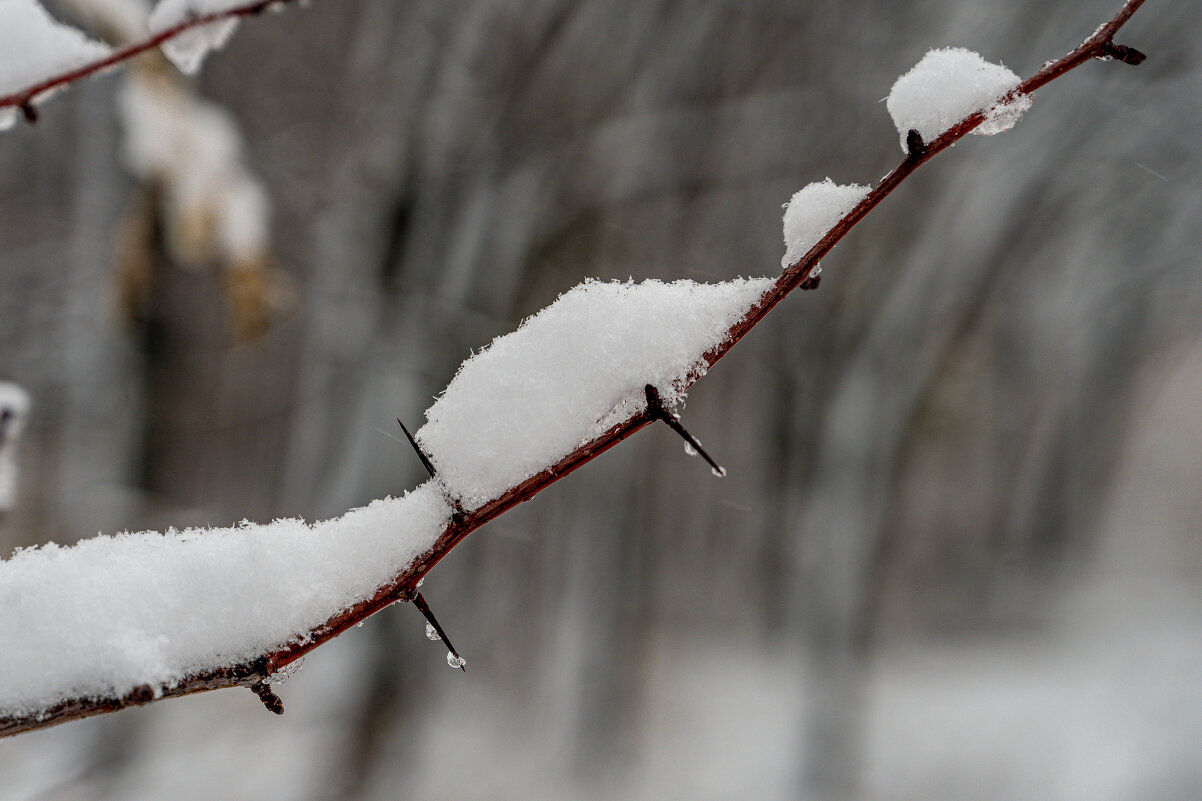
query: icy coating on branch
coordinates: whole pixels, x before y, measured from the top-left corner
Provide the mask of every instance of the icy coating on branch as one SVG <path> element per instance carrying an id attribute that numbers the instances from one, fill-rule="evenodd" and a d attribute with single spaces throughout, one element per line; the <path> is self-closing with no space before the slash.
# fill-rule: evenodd
<path id="1" fill-rule="evenodd" d="M 1021 83 L 1020 77 L 1002 65 L 987 62 L 977 53 L 966 49 L 950 47 L 930 50 L 917 65 L 895 82 L 887 99 L 887 108 L 899 133 L 902 150 L 907 150 L 906 138 L 910 129 L 917 130 L 925 142 L 931 141 L 963 119 L 976 112 L 986 112 L 987 121 L 972 132 L 988 135 L 1008 130 L 1031 105 L 1031 98 L 1025 94 L 1003 105 L 998 102 Z"/>
<path id="2" fill-rule="evenodd" d="M 430 482 L 397 499 L 380 500 L 335 519 L 312 524 L 293 519 L 213 529 L 130 533 L 92 538 L 71 547 L 49 546 L 20 550 L 0 565 L 0 715 L 36 714 L 67 698 L 123 696 L 142 683 L 161 690 L 199 672 L 245 663 L 274 648 L 299 639 L 336 614 L 373 595 L 432 545 L 452 514 L 439 487 Z"/>
<path id="3" fill-rule="evenodd" d="M 36 0 L 0 0 L 0 96 L 9 95 L 38 84 L 54 76 L 108 55 L 111 48 L 87 37 L 83 32 L 54 20 Z M 11 108 L 0 109 L 0 130 L 10 127 L 16 120 L 19 110 Z"/>
<path id="4" fill-rule="evenodd" d="M 834 225 L 868 195 L 871 187 L 856 184 L 838 185 L 828 178 L 823 181 L 811 183 L 793 195 L 791 199 L 784 207 L 783 229 L 786 252 L 782 259 L 782 267 L 788 267 L 800 260 L 813 246 L 819 242 Z"/>
<path id="5" fill-rule="evenodd" d="M 239 21 L 235 18 L 220 20 L 185 31 L 162 44 L 162 51 L 182 73 L 191 74 L 197 72 L 208 52 L 222 48 L 236 30 Z M 150 29 L 154 33 L 158 33 L 195 18 L 223 12 L 246 5 L 246 0 L 159 0 L 149 18 Z"/>
<path id="6" fill-rule="evenodd" d="M 427 423 L 416 435 L 451 494 L 472 510 L 563 458 L 584 442 L 645 410 L 644 386 L 653 383 L 668 406 L 683 400 L 686 381 L 704 373 L 703 354 L 726 339 L 729 328 L 746 314 L 772 284 L 772 279 L 739 279 L 712 285 L 687 281 L 604 282 L 589 280 L 561 295 L 557 301 L 464 362 L 449 386 L 427 413 Z"/>

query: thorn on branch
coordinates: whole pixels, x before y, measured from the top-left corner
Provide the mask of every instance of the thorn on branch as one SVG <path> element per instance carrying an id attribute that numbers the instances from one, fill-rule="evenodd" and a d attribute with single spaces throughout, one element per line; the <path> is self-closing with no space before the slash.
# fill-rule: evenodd
<path id="1" fill-rule="evenodd" d="M 923 155 L 926 151 L 927 147 L 921 135 L 917 129 L 910 129 L 907 134 L 906 139 L 906 145 L 909 155 L 913 158 L 917 158 Z"/>
<path id="2" fill-rule="evenodd" d="M 1133 66 L 1141 64 L 1147 57 L 1144 53 L 1132 47 L 1115 43 L 1112 41 L 1106 41 L 1102 47 L 1102 51 L 1105 56 Z"/>
<path id="3" fill-rule="evenodd" d="M 427 603 L 420 592 L 415 592 L 411 600 L 425 619 L 427 623 L 427 637 L 432 640 L 441 640 L 446 646 L 448 650 L 447 659 L 449 665 L 454 668 L 459 668 L 466 673 L 466 660 L 461 657 L 452 644 Z"/>
<path id="4" fill-rule="evenodd" d="M 20 108 L 22 114 L 25 122 L 30 125 L 34 125 L 38 122 L 40 115 L 38 110 L 31 100 L 27 100 L 21 103 Z"/>
<path id="5" fill-rule="evenodd" d="M 398 417 L 397 421 L 422 464 L 432 478 L 435 476 L 436 471 L 429 458 L 418 444 L 413 436 Z"/>
<path id="6" fill-rule="evenodd" d="M 684 428 L 677 416 L 667 410 L 662 401 L 657 389 L 651 384 L 646 384 L 645 391 L 648 413 L 652 419 L 663 422 L 686 441 L 686 453 L 693 455 L 700 455 L 711 467 L 711 472 L 717 477 L 725 477 L 727 473 L 726 469 L 720 465 L 704 450 L 699 441 Z"/>
<path id="7" fill-rule="evenodd" d="M 265 681 L 259 681 L 249 686 L 251 691 L 259 698 L 267 710 L 277 715 L 284 715 L 284 707 L 281 699 L 276 695 Z"/>

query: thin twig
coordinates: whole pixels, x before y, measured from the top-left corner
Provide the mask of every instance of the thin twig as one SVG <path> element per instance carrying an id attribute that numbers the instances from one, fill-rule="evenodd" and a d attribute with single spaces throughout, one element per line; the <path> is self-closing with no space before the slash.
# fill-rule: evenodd
<path id="1" fill-rule="evenodd" d="M 0 107 L 20 107 L 30 123 L 38 118 L 33 103 L 43 94 L 66 86 L 120 65 L 192 29 L 223 20 L 261 15 L 268 7 L 285 5 L 299 0 L 255 0 L 249 3 L 222 11 L 193 17 L 155 34 L 141 41 L 118 49 L 103 57 L 66 72 L 45 79 L 37 83 L 0 98 Z"/>
<path id="2" fill-rule="evenodd" d="M 652 411 L 646 410 L 584 444 L 552 466 L 531 477 L 474 511 L 457 511 L 435 543 L 375 595 L 330 618 L 296 642 L 266 654 L 254 663 L 206 671 L 163 690 L 159 698 L 175 697 L 231 686 L 253 686 L 265 679 L 257 666 L 267 664 L 273 673 L 302 658 L 305 654 L 394 602 L 415 596 L 417 584 L 434 566 L 471 533 L 555 483 L 657 419 Z M 805 283 L 820 260 L 866 215 L 921 165 L 952 145 L 982 123 L 985 115 L 977 112 L 911 153 L 799 260 L 785 269 L 755 307 L 729 330 L 727 339 L 704 355 L 705 364 L 714 365 L 787 294 Z M 1030 93 L 1094 57 L 1113 57 L 1116 47 L 1111 38 L 1145 0 L 1127 0 L 1119 12 L 1079 46 L 1061 58 L 1048 63 L 1009 94 L 1008 98 Z M 0 718 L 0 736 L 10 735 L 147 702 L 136 690 L 122 697 L 106 699 L 71 699 L 35 715 Z M 693 384 L 700 376 L 691 376 L 687 383 Z"/>

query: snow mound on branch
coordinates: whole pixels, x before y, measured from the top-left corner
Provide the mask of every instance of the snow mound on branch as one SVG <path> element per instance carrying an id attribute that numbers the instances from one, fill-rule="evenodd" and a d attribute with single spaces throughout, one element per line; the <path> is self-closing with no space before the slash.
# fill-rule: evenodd
<path id="1" fill-rule="evenodd" d="M 310 525 L 295 519 L 214 529 L 132 533 L 88 539 L 68 548 L 55 545 L 20 550 L 0 565 L 0 715 L 22 715 L 40 712 L 67 698 L 122 696 L 141 684 L 164 689 L 195 673 L 242 663 L 297 639 L 334 615 L 371 596 L 429 547 L 448 523 L 451 511 L 439 487 L 431 481 L 398 499 L 379 500 L 334 519 Z"/>
<path id="2" fill-rule="evenodd" d="M 557 301 L 464 362 L 446 390 L 426 414 L 428 422 L 416 435 L 451 494 L 472 510 L 562 459 L 584 442 L 645 410 L 644 385 L 654 384 L 667 405 L 683 400 L 686 380 L 704 374 L 703 354 L 726 339 L 728 329 L 746 314 L 773 282 L 768 278 L 735 280 L 713 285 L 686 281 L 604 282 L 589 280 L 561 295 Z"/>
<path id="3" fill-rule="evenodd" d="M 235 18 L 226 18 L 190 29 L 164 42 L 161 47 L 165 56 L 184 74 L 195 74 L 210 51 L 222 48 L 238 27 L 239 20 Z M 224 12 L 246 5 L 248 0 L 159 0 L 149 18 L 151 32 L 157 34 L 174 27 L 191 19 Z"/>
<path id="4" fill-rule="evenodd" d="M 797 192 L 785 206 L 783 224 L 786 252 L 782 259 L 782 267 L 788 267 L 800 260 L 813 246 L 819 242 L 834 225 L 868 195 L 870 187 L 856 184 L 838 185 L 828 178 L 823 181 L 811 183 Z"/>
<path id="5" fill-rule="evenodd" d="M 887 108 L 899 133 L 902 150 L 907 150 L 906 139 L 909 130 L 916 129 L 926 143 L 931 141 L 963 119 L 977 112 L 986 112 L 987 120 L 972 132 L 986 135 L 999 133 L 1012 127 L 1032 103 L 1030 95 L 1022 95 L 1005 104 L 998 102 L 1021 83 L 1020 77 L 1004 66 L 986 61 L 977 53 L 963 48 L 931 49 L 910 71 L 896 80 L 887 99 Z"/>
<path id="6" fill-rule="evenodd" d="M 0 0 L 0 97 L 24 90 L 56 76 L 107 56 L 112 51 L 109 47 L 86 36 L 82 31 L 58 22 L 35 0 Z M 19 110 L 9 107 L 0 109 L 0 130 L 10 127 L 16 121 Z"/>

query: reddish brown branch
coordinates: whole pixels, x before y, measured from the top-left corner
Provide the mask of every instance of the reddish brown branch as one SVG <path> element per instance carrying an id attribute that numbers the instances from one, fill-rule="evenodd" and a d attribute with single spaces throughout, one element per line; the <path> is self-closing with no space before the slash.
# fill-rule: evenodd
<path id="1" fill-rule="evenodd" d="M 472 512 L 457 513 L 433 545 L 384 588 L 371 597 L 331 618 L 299 641 L 270 652 L 253 663 L 204 672 L 160 693 L 159 698 L 173 697 L 232 686 L 260 687 L 266 678 L 352 626 L 397 601 L 411 599 L 421 578 L 472 532 L 546 488 L 656 420 L 654 411 L 645 411 L 583 445 L 558 462 Z M 929 143 L 912 149 L 905 159 L 802 258 L 787 268 L 754 308 L 729 330 L 729 338 L 703 356 L 711 367 L 789 293 L 805 284 L 815 266 L 855 225 L 921 165 L 982 124 L 986 115 L 976 112 Z M 1045 66 L 1018 86 L 1006 99 L 1030 93 L 1093 57 L 1108 57 L 1138 64 L 1137 51 L 1113 43 L 1112 37 L 1145 0 L 1127 0 L 1119 13 L 1073 51 Z M 0 737 L 144 703 L 154 698 L 145 686 L 116 699 L 72 699 L 36 716 L 0 718 Z"/>
<path id="2" fill-rule="evenodd" d="M 257 0 L 223 11 L 190 18 L 136 43 L 117 49 L 105 57 L 52 77 L 8 95 L 0 97 L 0 107 L 18 107 L 22 109 L 27 120 L 32 123 L 38 119 L 33 104 L 40 96 L 120 65 L 192 29 L 223 20 L 259 15 L 272 6 L 288 4 L 297 0 Z"/>

